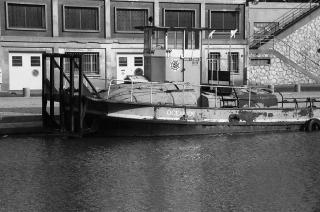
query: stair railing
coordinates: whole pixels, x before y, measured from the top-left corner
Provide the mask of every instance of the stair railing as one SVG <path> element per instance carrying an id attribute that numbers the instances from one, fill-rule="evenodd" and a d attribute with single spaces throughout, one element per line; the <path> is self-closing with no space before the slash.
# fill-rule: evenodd
<path id="1" fill-rule="evenodd" d="M 320 64 L 313 58 L 309 55 L 302 52 L 294 48 L 284 41 L 273 37 L 273 41 L 272 39 L 273 45 L 273 50 L 275 50 L 279 52 L 298 65 L 305 70 L 319 77 L 320 77 L 320 72 L 319 74 L 320 68 Z"/>
<path id="2" fill-rule="evenodd" d="M 264 44 L 269 43 L 269 49 L 275 50 L 276 51 L 280 53 L 289 59 L 294 62 L 302 68 L 310 73 L 319 77 L 320 77 L 320 63 L 316 61 L 316 59 L 311 57 L 311 56 L 300 51 L 291 46 L 286 42 L 277 38 L 273 36 L 269 38 L 267 42 L 265 39 L 260 39 L 256 41 Z"/>
<path id="3" fill-rule="evenodd" d="M 272 36 L 278 31 L 284 28 L 298 18 L 312 10 L 318 7 L 319 7 L 319 0 L 310 0 L 310 1 L 306 3 L 302 3 L 293 9 L 287 12 L 280 17 L 269 24 L 261 30 L 255 33 L 254 34 L 254 35 L 250 37 L 250 47 L 255 47 L 253 46 L 264 44 L 262 43 L 261 42 L 261 38 L 265 38 L 267 41 L 271 35 Z"/>

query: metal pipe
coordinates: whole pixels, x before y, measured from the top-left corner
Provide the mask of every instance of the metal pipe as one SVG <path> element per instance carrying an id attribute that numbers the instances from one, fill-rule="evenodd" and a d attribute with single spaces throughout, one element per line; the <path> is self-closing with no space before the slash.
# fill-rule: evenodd
<path id="1" fill-rule="evenodd" d="M 131 81 L 131 91 L 130 100 L 132 103 L 133 95 L 133 81 Z"/>
<path id="2" fill-rule="evenodd" d="M 186 96 L 184 96 L 185 84 L 183 84 L 183 85 L 183 105 L 185 105 L 184 97 Z"/>
<path id="3" fill-rule="evenodd" d="M 218 89 L 219 88 L 215 87 L 215 108 L 217 108 L 217 99 L 218 101 L 217 95 Z"/>
<path id="4" fill-rule="evenodd" d="M 60 56 L 60 69 L 59 67 L 60 72 L 59 81 L 60 79 L 59 85 L 60 83 L 59 94 L 59 101 L 60 119 L 60 131 L 64 132 L 65 130 L 65 125 L 64 121 L 65 117 L 65 113 L 64 94 L 63 81 L 64 83 L 64 75 L 63 77 L 64 68 L 63 63 L 64 65 L 64 60 L 63 56 Z"/>
<path id="5" fill-rule="evenodd" d="M 79 61 L 78 69 L 79 73 L 79 87 L 78 106 L 78 119 L 79 129 L 78 129 L 80 134 L 82 134 L 83 124 L 83 106 L 82 102 L 83 90 L 83 80 L 82 59 L 82 55 L 81 55 L 78 57 Z"/>
<path id="6" fill-rule="evenodd" d="M 251 105 L 251 87 L 249 87 L 249 99 L 248 106 L 250 109 Z"/>
<path id="7" fill-rule="evenodd" d="M 46 65 L 47 54 L 43 53 L 42 56 L 42 116 L 43 126 L 46 127 L 47 125 L 47 113 L 46 109 L 47 105 L 47 95 L 46 84 L 47 80 Z"/>
<path id="8" fill-rule="evenodd" d="M 150 93 L 151 91 L 150 96 L 150 102 L 152 105 L 153 100 L 152 96 L 153 98 L 152 93 L 152 82 L 150 85 Z"/>

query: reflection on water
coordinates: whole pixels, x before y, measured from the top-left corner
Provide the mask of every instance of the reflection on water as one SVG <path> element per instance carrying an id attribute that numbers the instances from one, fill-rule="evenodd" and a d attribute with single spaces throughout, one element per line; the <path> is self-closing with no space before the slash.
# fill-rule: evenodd
<path id="1" fill-rule="evenodd" d="M 0 139 L 0 211 L 191 211 L 320 211 L 320 133 L 300 133 L 256 134 L 159 138 L 102 138 L 66 139 L 47 137 L 10 137 Z"/>

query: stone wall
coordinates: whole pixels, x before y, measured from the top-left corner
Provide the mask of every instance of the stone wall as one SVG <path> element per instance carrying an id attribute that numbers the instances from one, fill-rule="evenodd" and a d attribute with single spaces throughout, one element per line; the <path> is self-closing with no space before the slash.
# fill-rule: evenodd
<path id="1" fill-rule="evenodd" d="M 248 77 L 248 81 L 249 85 L 270 85 L 291 84 L 298 84 L 311 83 L 315 83 L 315 81 L 309 78 L 295 69 L 278 58 L 271 54 L 261 54 L 257 55 L 251 53 L 249 58 L 270 58 L 271 61 L 269 65 L 263 65 L 257 66 L 249 65 Z"/>
<path id="2" fill-rule="evenodd" d="M 288 44 L 292 47 L 307 55 L 315 61 L 318 62 L 320 61 L 320 55 L 317 51 L 320 47 L 320 16 L 319 16 L 312 20 L 311 20 L 305 25 L 296 30 L 292 33 L 284 38 L 282 40 Z"/>
<path id="3" fill-rule="evenodd" d="M 320 47 L 320 14 L 319 10 L 314 12 L 313 17 L 316 16 L 315 18 L 307 17 L 311 20 L 304 20 L 305 24 L 291 32 L 290 33 L 291 27 L 284 34 L 289 34 L 284 36 L 278 36 L 283 42 L 275 41 L 274 46 L 270 44 L 270 48 L 273 48 L 301 67 L 304 68 L 316 76 L 320 77 L 320 66 L 312 62 L 307 60 L 307 66 L 303 54 L 307 55 L 312 60 L 319 64 L 320 59 L 320 55 L 317 51 Z M 261 54 L 257 55 L 251 53 L 250 56 L 255 58 L 260 57 L 269 57 L 271 60 L 271 64 L 264 66 L 252 66 L 249 62 L 248 80 L 249 84 L 257 85 L 266 84 L 292 84 L 315 83 L 317 82 L 315 80 L 311 79 L 280 59 L 271 54 Z M 290 48 L 286 45 L 283 44 L 286 43 L 291 47 Z"/>

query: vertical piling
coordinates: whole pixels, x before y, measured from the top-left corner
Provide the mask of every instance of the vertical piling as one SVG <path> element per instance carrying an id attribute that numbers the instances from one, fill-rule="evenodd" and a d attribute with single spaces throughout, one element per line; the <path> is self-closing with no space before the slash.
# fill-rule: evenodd
<path id="1" fill-rule="evenodd" d="M 79 63 L 78 67 L 79 75 L 79 89 L 78 106 L 78 115 L 79 129 L 79 133 L 82 134 L 83 124 L 82 122 L 83 118 L 83 106 L 82 102 L 83 88 L 83 80 L 82 63 L 82 55 L 80 55 L 79 58 Z"/>
<path id="2" fill-rule="evenodd" d="M 64 78 L 63 73 L 64 75 L 64 59 L 61 55 L 60 58 L 60 66 L 59 71 L 60 69 L 59 82 L 59 102 L 60 120 L 60 131 L 64 132 L 65 130 L 65 112 L 64 95 L 64 90 L 63 86 Z"/>
<path id="3" fill-rule="evenodd" d="M 71 133 L 74 132 L 74 58 L 72 57 L 70 57 L 70 91 L 69 100 L 70 118 L 70 131 Z"/>
<path id="4" fill-rule="evenodd" d="M 50 56 L 50 116 L 52 120 L 54 117 L 54 68 L 55 68 L 54 64 L 54 60 L 55 60 L 54 56 Z"/>

